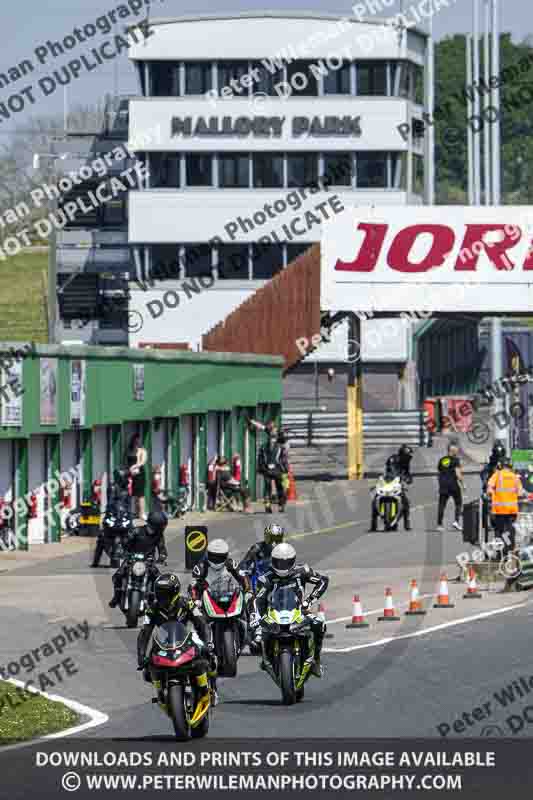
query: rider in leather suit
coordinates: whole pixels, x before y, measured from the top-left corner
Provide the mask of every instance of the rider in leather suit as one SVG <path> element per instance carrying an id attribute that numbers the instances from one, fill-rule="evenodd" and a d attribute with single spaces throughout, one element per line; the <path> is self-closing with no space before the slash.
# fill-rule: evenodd
<path id="1" fill-rule="evenodd" d="M 164 512 L 151 512 L 145 525 L 131 529 L 123 543 L 124 551 L 144 553 L 148 555 L 155 555 L 155 550 L 159 550 L 161 561 L 161 547 L 164 542 L 164 532 L 168 522 L 168 518 Z M 114 590 L 113 597 L 109 603 L 110 608 L 114 608 L 120 603 L 124 574 L 127 569 L 127 560 L 124 561 L 112 578 Z M 151 570 L 152 576 L 156 576 L 158 571 L 153 566 Z"/>
<path id="2" fill-rule="evenodd" d="M 315 660 L 311 669 L 312 674 L 318 677 L 322 677 L 322 669 L 320 661 L 322 645 L 325 633 L 325 623 L 320 617 L 310 614 L 308 610 L 311 604 L 319 599 L 327 589 L 330 578 L 315 571 L 307 564 L 296 564 L 296 552 L 293 546 L 288 543 L 284 543 L 276 546 L 272 552 L 272 564 L 270 569 L 259 578 L 256 599 L 258 611 L 260 618 L 266 613 L 270 594 L 275 587 L 281 586 L 293 589 L 300 600 L 303 613 L 308 614 L 315 643 Z M 305 599 L 305 591 L 307 584 L 311 584 L 313 588 L 309 596 Z M 266 661 L 265 650 L 263 641 L 263 668 Z"/>

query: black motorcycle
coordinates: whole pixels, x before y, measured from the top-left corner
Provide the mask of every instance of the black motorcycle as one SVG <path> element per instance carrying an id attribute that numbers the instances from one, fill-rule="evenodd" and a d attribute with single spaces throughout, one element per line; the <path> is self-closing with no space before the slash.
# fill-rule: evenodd
<path id="1" fill-rule="evenodd" d="M 197 637 L 192 631 L 188 632 L 182 622 L 170 621 L 156 628 L 153 638 L 153 643 L 149 659 L 149 668 L 153 685 L 158 697 L 153 699 L 172 720 L 177 740 L 185 741 L 189 738 L 202 738 L 208 734 L 214 688 L 211 682 L 208 693 L 201 695 L 198 690 L 192 669 L 201 655 Z"/>
<path id="2" fill-rule="evenodd" d="M 148 554 L 140 552 L 127 552 L 125 557 L 124 572 L 122 581 L 120 607 L 126 618 L 127 628 L 136 628 L 138 619 L 153 602 L 153 585 L 159 575 L 159 571 L 154 562 L 154 554 Z"/>

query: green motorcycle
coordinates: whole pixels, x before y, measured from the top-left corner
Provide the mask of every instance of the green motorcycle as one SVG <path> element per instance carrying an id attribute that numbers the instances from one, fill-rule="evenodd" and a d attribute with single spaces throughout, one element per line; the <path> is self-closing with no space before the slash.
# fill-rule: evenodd
<path id="1" fill-rule="evenodd" d="M 300 600 L 293 589 L 280 586 L 273 589 L 266 613 L 261 620 L 264 667 L 281 690 L 282 702 L 286 705 L 291 705 L 302 700 L 304 696 L 304 685 L 309 677 L 315 654 L 314 637 L 312 632 L 310 620 L 302 613 Z"/>

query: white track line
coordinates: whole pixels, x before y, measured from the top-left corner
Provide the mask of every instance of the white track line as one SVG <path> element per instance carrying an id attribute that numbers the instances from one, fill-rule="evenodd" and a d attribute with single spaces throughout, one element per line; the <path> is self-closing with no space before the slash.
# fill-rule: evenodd
<path id="1" fill-rule="evenodd" d="M 44 697 L 51 701 L 61 703 L 79 714 L 87 716 L 90 718 L 88 722 L 54 733 L 50 734 L 34 739 L 6 746 L 0 746 L 0 755 L 9 750 L 16 749 L 32 745 L 52 739 L 66 737 L 75 735 L 89 729 L 106 723 L 109 719 L 108 715 L 84 705 L 76 701 L 44 692 L 40 692 L 33 687 L 28 687 L 26 691 Z M 15 679 L 8 679 L 7 682 L 20 687 L 26 687 L 25 682 Z"/>
<path id="2" fill-rule="evenodd" d="M 505 607 L 450 621 L 424 629 L 405 634 L 385 638 L 366 643 L 351 646 L 344 648 L 324 648 L 324 652 L 329 653 L 346 653 L 387 644 L 399 640 L 418 637 L 437 631 L 478 620 L 483 619 L 528 605 L 530 601 L 526 601 Z"/>

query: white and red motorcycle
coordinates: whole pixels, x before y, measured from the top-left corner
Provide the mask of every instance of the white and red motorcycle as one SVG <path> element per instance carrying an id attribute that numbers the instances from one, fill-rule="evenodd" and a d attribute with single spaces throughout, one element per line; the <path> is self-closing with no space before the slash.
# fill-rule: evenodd
<path id="1" fill-rule="evenodd" d="M 243 591 L 233 577 L 227 574 L 223 574 L 210 581 L 208 586 L 202 593 L 202 605 L 203 611 L 210 624 L 218 662 L 218 674 L 223 677 L 235 677 L 237 673 L 237 662 L 243 645 L 247 638 L 247 626 Z"/>

